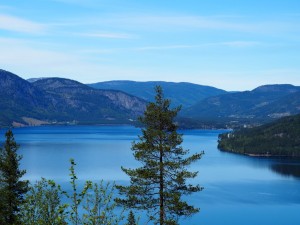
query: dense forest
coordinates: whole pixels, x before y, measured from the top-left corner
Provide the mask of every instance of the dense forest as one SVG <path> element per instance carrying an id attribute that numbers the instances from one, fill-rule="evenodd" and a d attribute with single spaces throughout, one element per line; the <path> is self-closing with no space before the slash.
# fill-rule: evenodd
<path id="1" fill-rule="evenodd" d="M 285 156 L 300 157 L 300 113 L 299 115 L 286 117 L 278 120 L 274 122 L 257 127 L 251 128 L 245 128 L 228 133 L 222 134 L 219 136 L 218 147 L 220 150 L 244 154 L 250 155 L 267 156 Z"/>

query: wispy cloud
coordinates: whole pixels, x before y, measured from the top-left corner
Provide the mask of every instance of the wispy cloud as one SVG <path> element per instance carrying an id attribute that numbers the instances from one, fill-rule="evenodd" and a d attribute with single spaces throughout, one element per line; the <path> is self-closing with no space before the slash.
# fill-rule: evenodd
<path id="1" fill-rule="evenodd" d="M 89 4 L 96 2 L 92 0 L 84 0 L 86 1 L 78 0 L 53 0 L 51 1 L 65 3 L 69 4 L 84 5 L 87 3 L 91 3 Z"/>
<path id="2" fill-rule="evenodd" d="M 245 47 L 253 47 L 257 46 L 262 45 L 262 43 L 254 41 L 233 41 L 229 42 L 224 42 L 219 44 L 230 47 L 244 48 Z"/>
<path id="3" fill-rule="evenodd" d="M 104 18 L 100 20 L 95 20 L 92 22 L 104 23 L 112 25 L 110 26 L 121 25 L 126 27 L 152 30 L 168 30 L 166 31 L 186 30 L 190 29 L 195 30 L 203 29 L 208 30 L 219 30 L 230 31 L 260 33 L 272 33 L 276 32 L 278 33 L 289 30 L 297 28 L 298 24 L 296 22 L 295 24 L 289 21 L 277 21 L 265 19 L 261 19 L 260 21 L 255 21 L 251 22 L 246 18 L 241 17 L 241 19 L 237 21 L 237 16 L 224 15 L 210 16 L 188 15 L 181 15 L 183 14 L 173 15 L 135 14 L 127 14 L 113 15 L 113 14 L 108 17 Z"/>
<path id="4" fill-rule="evenodd" d="M 176 45 L 156 46 L 151 46 L 139 47 L 132 50 L 136 50 L 139 51 L 158 50 L 166 50 L 171 49 L 169 50 L 176 49 L 191 49 L 195 48 L 212 47 L 216 47 L 223 46 L 227 47 L 240 48 L 253 47 L 261 44 L 260 42 L 248 41 L 232 41 L 230 42 L 220 42 L 210 43 L 206 43 L 195 45 L 183 45 L 185 44 L 180 45 Z"/>
<path id="5" fill-rule="evenodd" d="M 247 32 L 260 30 L 262 27 L 267 28 L 271 24 L 260 23 L 259 25 L 256 23 L 236 22 L 236 17 L 233 18 L 229 16 L 215 16 L 206 17 L 202 16 L 184 15 L 171 15 L 139 14 L 104 14 L 103 16 L 82 18 L 75 18 L 71 21 L 64 21 L 54 25 L 67 27 L 80 26 L 109 26 L 115 28 L 120 28 L 124 27 L 129 28 L 132 30 L 145 30 L 149 31 L 154 30 L 163 30 L 170 31 L 174 30 L 199 29 L 227 30 L 242 31 Z"/>
<path id="6" fill-rule="evenodd" d="M 197 48 L 202 46 L 200 45 L 167 45 L 165 46 L 151 46 L 139 47 L 132 49 L 135 50 L 140 51 L 157 50 L 166 50 L 170 49 L 168 50 L 176 49 L 180 49 Z"/>
<path id="7" fill-rule="evenodd" d="M 123 33 L 119 33 L 103 32 L 97 32 L 93 33 L 84 33 L 78 34 L 81 36 L 95 38 L 99 38 L 116 39 L 130 39 L 137 38 L 136 36 L 129 34 Z"/>
<path id="8" fill-rule="evenodd" d="M 144 72 L 135 68 L 128 68 L 112 66 L 100 62 L 99 58 L 97 58 L 97 62 L 88 60 L 90 59 L 84 55 L 76 53 L 76 51 L 72 52 L 66 52 L 62 50 L 52 50 L 37 48 L 36 47 L 34 42 L 8 38 L 0 38 L 0 47 L 2 54 L 0 54 L 0 68 L 8 70 L 20 75 L 25 74 L 22 77 L 26 79 L 28 78 L 45 76 L 43 77 L 59 76 L 80 81 L 81 82 L 90 83 L 97 82 L 100 80 L 111 80 L 111 77 L 116 77 L 116 79 L 122 79 L 119 75 L 131 76 L 136 73 L 138 76 Z"/>
<path id="9" fill-rule="evenodd" d="M 45 25 L 28 20 L 13 16 L 4 14 L 0 14 L 0 29 L 5 30 L 23 33 L 35 33 L 33 34 L 43 33 L 45 30 Z"/>
<path id="10" fill-rule="evenodd" d="M 249 48 L 259 46 L 264 46 L 265 44 L 260 42 L 250 41 L 232 41 L 230 42 L 224 42 L 206 43 L 193 45 L 185 44 L 171 45 L 149 46 L 145 46 L 129 48 L 111 48 L 91 49 L 87 49 L 81 50 L 78 52 L 85 54 L 112 54 L 122 52 L 128 52 L 159 51 L 178 50 L 203 48 L 216 47 L 237 48 Z"/>
<path id="11" fill-rule="evenodd" d="M 243 30 L 249 29 L 243 24 L 227 22 L 215 19 L 197 16 L 189 16 L 179 15 L 171 16 L 149 15 L 123 15 L 125 16 L 119 15 L 121 16 L 115 17 L 111 20 L 113 22 L 122 21 L 123 24 L 131 26 L 141 26 L 147 29 L 151 28 L 155 28 L 159 29 L 162 27 L 164 27 L 180 29 L 184 28 L 185 29 L 189 28 L 218 29 Z"/>

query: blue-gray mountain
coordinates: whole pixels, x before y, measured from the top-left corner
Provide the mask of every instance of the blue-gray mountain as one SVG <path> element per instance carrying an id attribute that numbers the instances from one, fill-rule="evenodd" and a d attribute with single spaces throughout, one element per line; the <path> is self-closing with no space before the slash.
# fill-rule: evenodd
<path id="1" fill-rule="evenodd" d="M 216 88 L 187 83 L 118 81 L 102 82 L 88 86 L 73 80 L 58 78 L 47 78 L 30 80 L 31 82 L 24 80 L 16 75 L 0 69 L 0 126 L 21 125 L 37 125 L 47 123 L 103 124 L 104 123 L 127 124 L 135 120 L 137 116 L 142 114 L 148 101 L 153 101 L 154 85 L 162 85 L 166 97 L 172 99 L 173 106 L 184 105 L 178 119 L 180 126 L 187 128 L 212 128 L 239 127 L 245 124 L 253 125 L 262 124 L 281 117 L 300 113 L 300 87 L 289 85 L 265 85 L 250 91 L 230 93 Z M 101 87 L 105 89 L 96 89 L 89 86 Z M 130 94 L 125 93 L 127 90 Z"/>
<path id="2" fill-rule="evenodd" d="M 159 85 L 163 88 L 165 97 L 171 100 L 172 105 L 175 106 L 182 105 L 183 109 L 191 106 L 204 99 L 208 97 L 219 95 L 228 93 L 226 91 L 213 87 L 200 85 L 184 82 L 177 83 L 173 82 L 152 81 L 146 82 L 124 81 L 109 81 L 105 82 L 101 82 L 92 84 L 87 84 L 91 87 L 99 89 L 120 90 L 133 95 L 142 98 L 147 101 L 153 101 L 155 94 L 154 90 L 155 86 Z"/>
<path id="3" fill-rule="evenodd" d="M 266 85 L 257 88 L 251 91 L 247 91 L 234 93 L 230 93 L 222 95 L 210 97 L 198 102 L 198 103 L 187 109 L 181 114 L 186 117 L 200 120 L 217 121 L 231 125 L 245 123 L 251 123 L 249 124 L 257 123 L 261 124 L 281 117 L 300 113 L 300 87 L 291 85 Z"/>
<path id="4" fill-rule="evenodd" d="M 143 113 L 147 102 L 139 98 L 120 91 L 97 90 L 75 81 L 61 78 L 50 78 L 38 80 L 31 83 L 11 73 L 0 69 L 0 126 L 9 126 L 13 124 L 18 126 L 31 124 L 32 125 L 37 125 L 45 123 L 76 123 L 80 124 L 115 123 L 129 123 Z"/>

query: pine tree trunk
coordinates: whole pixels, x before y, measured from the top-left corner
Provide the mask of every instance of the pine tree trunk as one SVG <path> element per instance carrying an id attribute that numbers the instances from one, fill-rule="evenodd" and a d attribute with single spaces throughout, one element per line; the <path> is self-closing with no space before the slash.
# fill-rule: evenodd
<path id="1" fill-rule="evenodd" d="M 164 187 L 163 170 L 163 149 L 161 143 L 160 145 L 160 192 L 159 190 L 160 194 L 160 225 L 163 225 L 164 223 L 164 197 L 163 193 L 164 191 Z"/>

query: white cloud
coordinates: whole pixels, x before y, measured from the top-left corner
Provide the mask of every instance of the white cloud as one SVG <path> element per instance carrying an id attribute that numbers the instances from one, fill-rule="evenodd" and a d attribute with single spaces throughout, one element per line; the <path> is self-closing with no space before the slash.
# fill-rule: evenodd
<path id="1" fill-rule="evenodd" d="M 250 41 L 233 41 L 229 42 L 224 42 L 220 44 L 230 47 L 239 47 L 237 48 L 246 47 L 252 47 L 257 46 L 262 44 L 260 42 Z"/>
<path id="2" fill-rule="evenodd" d="M 122 77 L 129 77 L 133 74 L 137 74 L 139 75 L 144 73 L 142 70 L 122 67 L 117 67 L 114 65 L 109 65 L 101 63 L 101 58 L 97 62 L 91 61 L 82 55 L 71 52 L 66 53 L 62 51 L 47 50 L 35 47 L 35 44 L 42 44 L 40 43 L 35 43 L 16 39 L 0 38 L 0 47 L 1 51 L 0 58 L 0 68 L 10 71 L 18 75 L 27 74 L 22 76 L 25 79 L 36 77 L 48 77 L 57 76 L 76 80 L 85 83 L 91 83 L 105 80 L 118 79 L 122 79 Z"/>
<path id="3" fill-rule="evenodd" d="M 229 17 L 220 19 L 219 17 L 188 16 L 182 15 L 160 16 L 162 15 L 121 15 L 115 16 L 113 15 L 108 19 L 102 22 L 113 24 L 121 24 L 125 26 L 130 26 L 134 27 L 136 26 L 140 26 L 140 28 L 151 29 L 149 28 L 156 29 L 166 28 L 179 29 L 206 29 L 225 30 L 245 32 L 253 32 L 269 30 L 271 26 L 273 28 L 274 23 L 261 23 L 259 24 L 255 23 L 232 22 L 227 19 L 231 17 Z"/>
<path id="4" fill-rule="evenodd" d="M 71 4 L 82 5 L 86 5 L 87 3 L 92 4 L 90 3 L 95 3 L 95 1 L 91 0 L 84 0 L 86 1 L 78 0 L 53 0 L 51 1 L 64 3 Z"/>
<path id="5" fill-rule="evenodd" d="M 229 42 L 220 42 L 210 43 L 206 43 L 195 45 L 188 45 L 184 44 L 180 45 L 175 45 L 155 46 L 151 46 L 139 47 L 132 50 L 135 50 L 141 51 L 156 50 L 161 50 L 184 49 L 188 49 L 199 48 L 208 47 L 223 46 L 236 48 L 249 47 L 253 47 L 261 44 L 260 42 L 248 41 L 233 41 Z"/>
<path id="6" fill-rule="evenodd" d="M 166 45 L 164 46 L 149 46 L 134 48 L 133 50 L 141 51 L 156 50 L 165 50 L 180 49 L 197 48 L 203 46 L 201 45 Z"/>
<path id="7" fill-rule="evenodd" d="M 13 16 L 4 14 L 0 14 L 0 29 L 5 30 L 17 32 L 26 33 L 32 33 L 36 34 L 39 33 L 43 33 L 45 30 L 45 26 L 39 23 L 33 22 L 29 20 L 28 20 Z"/>
<path id="8" fill-rule="evenodd" d="M 114 33 L 106 32 L 100 33 L 101 32 L 97 33 L 83 33 L 79 35 L 82 36 L 96 38 L 100 38 L 117 39 L 132 39 L 137 37 L 134 36 L 129 34 L 123 33 Z"/>
<path id="9" fill-rule="evenodd" d="M 264 43 L 252 41 L 232 41 L 230 42 L 224 42 L 206 43 L 195 45 L 184 44 L 172 45 L 149 46 L 134 47 L 130 48 L 131 47 L 125 48 L 127 47 L 121 48 L 107 48 L 93 49 L 89 49 L 79 50 L 78 52 L 81 54 L 97 54 L 101 55 L 108 54 L 113 54 L 123 52 L 123 53 L 130 52 L 137 52 L 158 51 L 165 51 L 163 52 L 170 50 L 191 49 L 215 47 L 239 48 L 249 48 L 259 46 L 268 46 Z"/>
<path id="10" fill-rule="evenodd" d="M 246 17 L 242 17 L 226 15 L 220 16 L 219 15 L 213 16 L 186 15 L 182 14 L 171 14 L 167 15 L 155 14 L 129 14 L 106 14 L 105 17 L 99 18 L 91 18 L 86 20 L 87 23 L 102 25 L 108 25 L 116 27 L 126 27 L 130 29 L 135 29 L 151 31 L 151 30 L 160 31 L 186 31 L 190 30 L 194 31 L 205 30 L 210 30 L 231 31 L 248 33 L 271 34 L 282 34 L 282 32 L 299 30 L 297 21 L 281 20 L 276 21 L 270 18 L 258 18 L 254 21 Z"/>

